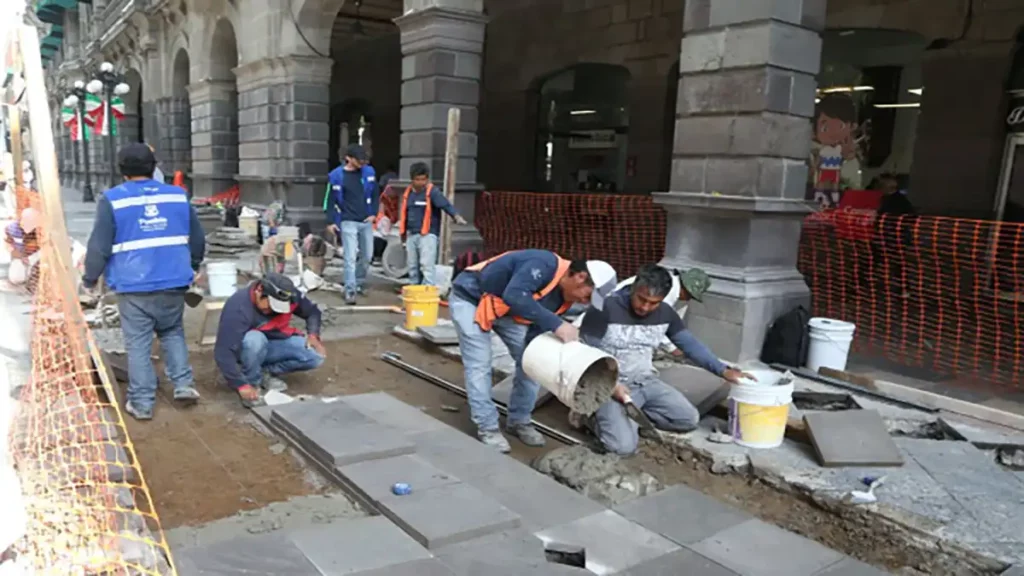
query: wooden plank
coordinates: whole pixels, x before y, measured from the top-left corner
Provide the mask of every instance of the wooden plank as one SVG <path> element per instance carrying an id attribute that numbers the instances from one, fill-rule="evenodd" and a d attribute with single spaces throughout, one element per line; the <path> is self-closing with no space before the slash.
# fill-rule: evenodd
<path id="1" fill-rule="evenodd" d="M 461 112 L 459 108 L 454 107 L 449 110 L 447 130 L 447 137 L 443 189 L 448 202 L 454 205 L 457 172 L 458 150 L 458 135 L 460 127 Z M 442 217 L 440 247 L 438 263 L 442 265 L 450 265 L 452 261 L 451 247 L 453 223 L 450 218 Z"/>
<path id="2" fill-rule="evenodd" d="M 876 380 L 876 386 L 879 392 L 930 407 L 935 410 L 943 410 L 971 417 L 980 420 L 1024 431 L 1024 415 L 1017 414 L 946 396 L 895 383 L 880 380 Z"/>
<path id="3" fill-rule="evenodd" d="M 874 379 L 870 377 L 834 369 L 827 367 L 820 367 L 818 371 L 821 375 L 830 377 L 872 390 L 877 390 Z"/>

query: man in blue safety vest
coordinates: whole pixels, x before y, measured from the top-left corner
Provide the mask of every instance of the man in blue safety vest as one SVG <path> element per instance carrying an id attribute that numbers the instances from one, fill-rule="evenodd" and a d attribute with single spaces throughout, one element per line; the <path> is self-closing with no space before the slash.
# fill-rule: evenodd
<path id="1" fill-rule="evenodd" d="M 365 149 L 359 145 L 352 145 L 347 149 L 343 164 L 329 173 L 324 205 L 329 220 L 328 231 L 337 238 L 339 233 L 343 250 L 344 266 L 345 303 L 350 305 L 356 304 L 356 295 L 364 295 L 366 277 L 373 254 L 373 226 L 379 207 L 378 189 L 374 169 L 369 163 Z"/>
<path id="2" fill-rule="evenodd" d="M 205 239 L 197 214 L 189 202 L 184 189 L 153 180 L 152 176 L 156 163 L 153 153 L 146 144 L 134 143 L 121 148 L 118 156 L 119 168 L 126 182 L 105 192 L 98 201 L 94 226 L 88 245 L 83 283 L 87 290 L 94 291 L 103 274 L 106 283 L 118 296 L 118 307 L 128 360 L 129 382 L 125 410 L 139 421 L 152 419 L 158 382 L 151 356 L 154 333 L 159 337 L 167 376 L 174 386 L 173 400 L 185 404 L 193 404 L 199 401 L 199 392 L 195 389 L 183 325 L 185 295 L 204 257 Z"/>

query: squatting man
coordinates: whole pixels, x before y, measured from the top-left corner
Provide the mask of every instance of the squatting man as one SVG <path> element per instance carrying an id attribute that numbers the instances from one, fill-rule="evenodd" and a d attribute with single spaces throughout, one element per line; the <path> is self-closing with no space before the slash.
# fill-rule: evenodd
<path id="1" fill-rule="evenodd" d="M 666 269 L 656 265 L 644 265 L 632 284 L 617 291 L 605 300 L 603 307 L 590 306 L 580 326 L 580 340 L 604 351 L 616 358 L 619 368 L 618 382 L 613 393 L 613 399 L 605 402 L 586 424 L 593 430 L 606 450 L 619 455 L 631 455 L 637 450 L 639 427 L 627 414 L 625 403 L 629 400 L 647 415 L 658 429 L 673 432 L 688 432 L 696 428 L 700 417 L 696 408 L 680 391 L 660 380 L 653 364 L 654 353 L 666 337 L 694 363 L 732 383 L 737 383 L 744 379 L 755 380 L 751 375 L 725 365 L 687 329 L 679 315 L 665 300 L 673 285 L 671 274 Z M 703 273 L 684 275 L 681 299 L 699 299 L 710 283 Z"/>

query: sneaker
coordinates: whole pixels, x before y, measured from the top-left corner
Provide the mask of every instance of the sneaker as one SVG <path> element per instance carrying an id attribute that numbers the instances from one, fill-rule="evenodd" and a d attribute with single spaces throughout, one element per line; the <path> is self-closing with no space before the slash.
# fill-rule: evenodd
<path id="1" fill-rule="evenodd" d="M 188 405 L 197 403 L 200 399 L 200 394 L 193 386 L 188 386 L 186 387 L 176 388 L 173 393 L 173 399 L 179 403 Z"/>
<path id="2" fill-rule="evenodd" d="M 357 295 L 360 296 L 366 296 L 367 293 L 365 287 L 358 287 L 356 291 Z"/>
<path id="3" fill-rule="evenodd" d="M 528 446 L 535 447 L 541 447 L 545 445 L 546 441 L 543 435 L 531 424 L 519 424 L 506 426 L 506 432 L 516 437 L 522 442 Z"/>
<path id="4" fill-rule="evenodd" d="M 356 295 L 355 293 L 345 293 L 345 304 L 351 306 L 357 304 Z"/>
<path id="5" fill-rule="evenodd" d="M 502 453 L 509 453 L 511 450 L 511 446 L 505 437 L 501 434 L 500 430 L 482 430 L 478 432 L 478 439 L 484 444 L 495 448 Z"/>
<path id="6" fill-rule="evenodd" d="M 134 406 L 130 401 L 126 401 L 125 406 L 125 411 L 138 421 L 145 421 L 152 420 L 153 416 L 153 412 L 152 408 L 145 409 Z"/>
<path id="7" fill-rule="evenodd" d="M 264 372 L 260 387 L 265 391 L 274 391 L 283 392 L 288 389 L 288 384 L 281 379 L 267 372 Z"/>

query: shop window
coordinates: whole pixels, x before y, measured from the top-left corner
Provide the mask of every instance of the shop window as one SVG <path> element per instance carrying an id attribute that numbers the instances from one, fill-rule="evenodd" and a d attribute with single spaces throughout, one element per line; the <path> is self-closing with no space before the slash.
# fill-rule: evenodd
<path id="1" fill-rule="evenodd" d="M 548 77 L 540 84 L 537 153 L 535 174 L 537 190 L 558 192 L 581 191 L 621 191 L 626 177 L 629 113 L 627 91 L 630 75 L 624 67 L 604 64 L 578 64 Z"/>

